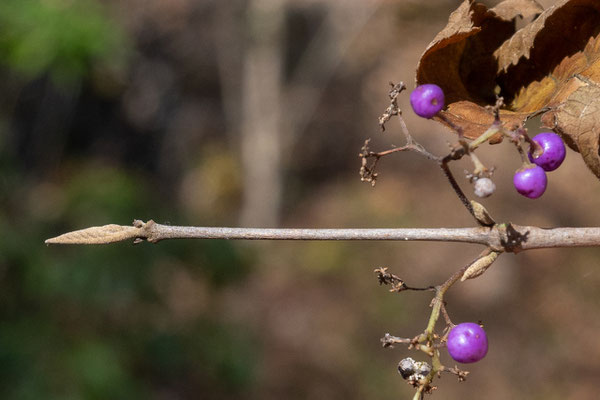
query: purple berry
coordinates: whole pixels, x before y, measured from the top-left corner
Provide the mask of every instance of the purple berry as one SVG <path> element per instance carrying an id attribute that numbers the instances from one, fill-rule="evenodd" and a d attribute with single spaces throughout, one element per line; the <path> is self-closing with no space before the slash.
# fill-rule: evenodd
<path id="1" fill-rule="evenodd" d="M 545 191 L 547 186 L 547 178 L 545 172 L 541 167 L 536 165 L 529 167 L 524 167 L 516 171 L 513 180 L 514 185 L 517 191 L 524 196 L 533 199 L 539 198 Z"/>
<path id="2" fill-rule="evenodd" d="M 449 333 L 447 341 L 447 348 L 450 355 L 455 361 L 462 363 L 471 363 L 476 362 L 484 358 L 488 350 L 488 342 L 486 334 L 482 327 L 475 323 L 468 322 L 456 325 Z"/>
<path id="3" fill-rule="evenodd" d="M 560 136 L 552 132 L 544 132 L 533 137 L 533 140 L 542 146 L 543 152 L 540 156 L 535 159 L 530 152 L 529 157 L 530 161 L 541 167 L 546 171 L 552 171 L 558 168 L 562 163 L 565 158 L 566 154 L 565 146 Z"/>
<path id="4" fill-rule="evenodd" d="M 434 84 L 425 84 L 416 87 L 410 95 L 410 102 L 413 109 L 416 114 L 424 118 L 431 118 L 437 114 L 444 106 L 444 94 L 442 89 L 438 86 Z"/>

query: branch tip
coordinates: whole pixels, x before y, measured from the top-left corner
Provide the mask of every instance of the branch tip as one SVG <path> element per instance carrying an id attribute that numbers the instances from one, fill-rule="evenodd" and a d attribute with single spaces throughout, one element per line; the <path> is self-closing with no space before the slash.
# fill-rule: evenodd
<path id="1" fill-rule="evenodd" d="M 91 227 L 66 233 L 56 237 L 45 240 L 45 244 L 108 244 L 122 241 L 132 239 L 144 237 L 142 231 L 145 227 L 135 226 L 125 226 L 113 224 Z"/>

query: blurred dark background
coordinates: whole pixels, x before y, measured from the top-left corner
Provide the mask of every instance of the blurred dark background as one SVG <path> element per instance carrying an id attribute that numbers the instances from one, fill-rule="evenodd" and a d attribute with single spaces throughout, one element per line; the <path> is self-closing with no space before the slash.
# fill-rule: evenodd
<path id="1" fill-rule="evenodd" d="M 375 150 L 403 143 L 393 121 L 382 135 L 376 120 L 388 104 L 388 82 L 404 80 L 412 89 L 418 57 L 460 2 L 455 0 L 228 0 L 1 0 L 0 5 L 0 399 L 375 399 L 412 398 L 412 390 L 395 371 L 398 361 L 405 356 L 422 357 L 403 348 L 382 349 L 378 340 L 386 332 L 410 338 L 425 329 L 430 293 L 391 294 L 378 286 L 372 269 L 385 265 L 413 286 L 437 284 L 479 253 L 477 246 L 436 243 L 361 243 L 178 241 L 133 246 L 129 243 L 95 247 L 43 246 L 44 239 L 87 226 L 152 219 L 162 223 L 213 226 L 350 227 L 433 227 L 474 225 L 436 166 L 410 153 L 384 159 L 376 188 L 360 182 L 358 151 L 369 136 Z M 455 286 L 448 294 L 448 311 L 455 322 L 483 320 L 489 335 L 490 351 L 485 360 L 468 368 L 472 372 L 465 384 L 445 375 L 434 398 L 539 399 L 594 399 L 600 370 L 598 250 L 592 249 L 533 251 L 517 255 L 504 255 L 484 277 Z M 484 202 L 496 219 L 543 226 L 599 226 L 600 218 L 596 210 L 600 187 L 577 154 L 570 152 L 563 167 L 551 174 L 548 192 L 536 202 L 517 195 L 510 180 L 520 157 L 508 143 L 480 150 L 482 162 L 496 167 L 497 194 Z M 454 137 L 437 124 L 413 116 L 403 95 L 400 104 L 413 135 L 435 153 L 443 154 Z M 468 163 L 453 166 L 461 184 L 470 192 L 462 173 Z"/>

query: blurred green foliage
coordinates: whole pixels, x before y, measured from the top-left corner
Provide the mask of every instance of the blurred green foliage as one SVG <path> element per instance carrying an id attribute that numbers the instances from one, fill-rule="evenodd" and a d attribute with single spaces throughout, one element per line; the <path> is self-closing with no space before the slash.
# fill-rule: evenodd
<path id="1" fill-rule="evenodd" d="M 48 72 L 56 82 L 67 83 L 86 75 L 93 63 L 106 64 L 119 63 L 125 53 L 123 50 L 127 42 L 126 37 L 118 25 L 109 19 L 101 3 L 94 0 L 78 0 L 74 1 L 60 0 L 1 0 L 0 5 L 0 61 L 28 79 Z"/>
<path id="2" fill-rule="evenodd" d="M 0 142 L 0 351 L 0 399 L 149 399 L 158 393 L 188 396 L 193 393 L 210 392 L 214 398 L 236 397 L 253 382 L 258 351 L 256 341 L 248 330 L 226 322 L 206 304 L 185 309 L 185 301 L 210 302 L 211 294 L 244 281 L 252 260 L 230 242 L 218 241 L 193 242 L 183 241 L 133 247 L 129 244 L 101 247 L 48 247 L 41 245 L 44 239 L 60 232 L 113 221 L 128 224 L 132 218 L 160 218 L 163 214 L 177 220 L 177 208 L 150 191 L 152 176 L 132 172 L 122 167 L 104 165 L 78 159 L 68 162 L 60 177 L 42 178 L 20 167 L 18 156 L 5 145 L 4 133 Z M 110 18 L 103 4 L 94 0 L 2 0 L 0 4 L 0 63 L 25 81 L 48 76 L 57 87 L 79 82 L 99 67 L 121 65 L 129 51 L 129 39 L 121 27 Z M 198 285 L 181 294 L 177 285 L 181 277 Z"/>
<path id="3" fill-rule="evenodd" d="M 104 166 L 75 168 L 54 190 L 62 195 L 51 202 L 56 209 L 38 212 L 24 200 L 40 192 L 32 182 L 24 185 L 25 178 L 2 181 L 2 207 L 0 211 L 0 305 L 0 399 L 105 399 L 109 398 L 146 399 L 154 392 L 210 392 L 221 398 L 238 395 L 253 382 L 258 351 L 252 334 L 239 327 L 224 322 L 207 307 L 191 316 L 178 316 L 176 301 L 170 299 L 178 293 L 170 288 L 178 270 L 201 282 L 208 291 L 217 291 L 225 285 L 236 285 L 248 275 L 250 258 L 229 242 L 213 241 L 200 242 L 186 241 L 136 246 L 125 244 L 102 247 L 47 247 L 40 244 L 52 233 L 102 221 L 123 221 L 135 216 L 144 216 L 160 209 L 149 197 L 149 182 L 142 176 Z M 11 176 L 3 167 L 2 176 Z"/>

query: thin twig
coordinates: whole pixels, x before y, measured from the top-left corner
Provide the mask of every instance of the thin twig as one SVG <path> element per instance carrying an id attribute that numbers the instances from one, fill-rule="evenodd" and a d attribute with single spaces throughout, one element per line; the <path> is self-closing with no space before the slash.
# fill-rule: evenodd
<path id="1" fill-rule="evenodd" d="M 407 139 L 407 144 L 401 147 L 396 147 L 380 152 L 374 152 L 369 149 L 369 145 L 370 139 L 366 139 L 359 155 L 361 159 L 361 167 L 359 173 L 362 181 L 371 183 L 372 187 L 375 185 L 378 175 L 376 171 L 377 165 L 380 159 L 383 157 L 397 152 L 410 151 L 416 152 L 428 159 L 438 162 L 438 163 L 443 160 L 439 157 L 434 155 L 426 150 L 422 145 L 415 141 L 409 136 Z M 370 165 L 368 161 L 370 159 L 374 159 Z"/>
<path id="2" fill-rule="evenodd" d="M 487 244 L 489 239 L 489 229 L 483 228 L 433 228 L 411 229 L 303 229 L 243 228 L 176 226 L 158 224 L 151 220 L 146 223 L 139 221 L 134 222 L 135 229 L 127 229 L 128 236 L 120 235 L 116 241 L 112 234 L 104 241 L 96 233 L 105 231 L 104 227 L 93 227 L 72 232 L 50 239 L 46 240 L 46 244 L 102 244 L 131 239 L 140 239 L 155 243 L 162 240 L 171 239 L 220 239 L 243 240 L 378 240 L 401 241 L 454 241 L 481 244 Z"/>
<path id="3" fill-rule="evenodd" d="M 460 382 L 461 382 L 465 381 L 467 376 L 470 372 L 468 371 L 461 370 L 456 366 L 451 368 L 445 367 L 438 371 L 441 372 L 445 372 L 450 373 L 456 375 L 459 381 Z"/>
<path id="4" fill-rule="evenodd" d="M 145 223 L 136 219 L 132 227 L 128 226 L 110 225 L 99 227 L 93 227 L 68 233 L 46 240 L 45 244 L 104 244 L 127 240 L 156 242 L 169 239 L 217 239 L 250 240 L 364 240 L 391 241 L 435 241 L 468 243 L 484 245 L 495 251 L 516 252 L 532 249 L 563 247 L 591 247 L 600 246 L 600 227 L 593 227 L 544 229 L 539 227 L 508 224 L 498 224 L 492 227 L 452 228 L 358 229 L 293 229 L 243 228 L 212 227 L 174 226 L 158 224 L 151 220 Z M 119 227 L 120 235 L 114 236 L 115 227 Z"/>
<path id="5" fill-rule="evenodd" d="M 472 216 L 480 223 L 481 223 L 476 216 L 473 208 L 471 203 L 464 193 L 455 179 L 448 165 L 449 160 L 446 156 L 439 164 L 439 165 L 447 179 L 451 185 L 456 194 L 460 200 L 467 209 Z"/>
<path id="6" fill-rule="evenodd" d="M 378 279 L 380 285 L 390 285 L 391 287 L 390 292 L 401 292 L 406 290 L 417 291 L 435 291 L 435 286 L 421 287 L 416 287 L 408 286 L 401 278 L 396 275 L 389 272 L 387 267 L 381 267 L 374 270 L 377 275 Z"/>
<path id="7" fill-rule="evenodd" d="M 395 336 L 393 336 L 388 333 L 386 333 L 383 338 L 380 339 L 381 343 L 384 348 L 393 347 L 394 344 L 416 344 L 417 342 L 416 343 L 417 338 L 403 338 Z"/>
<path id="8" fill-rule="evenodd" d="M 451 327 L 454 326 L 450 318 L 446 308 L 446 303 L 444 302 L 442 302 L 441 309 L 441 311 L 447 326 Z"/>
<path id="9" fill-rule="evenodd" d="M 397 98 L 402 91 L 406 89 L 405 83 L 401 82 L 397 84 L 390 82 L 391 89 L 389 93 L 390 100 L 390 104 L 388 107 L 379 118 L 379 123 L 381 131 L 385 131 L 385 124 L 394 116 L 400 116 L 401 112 L 397 102 Z"/>

